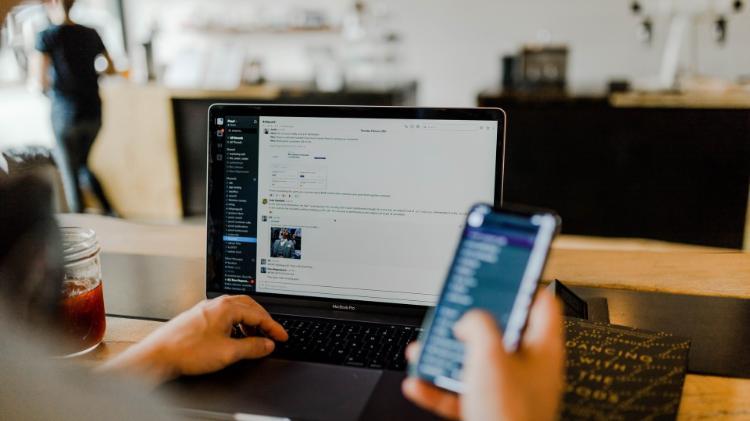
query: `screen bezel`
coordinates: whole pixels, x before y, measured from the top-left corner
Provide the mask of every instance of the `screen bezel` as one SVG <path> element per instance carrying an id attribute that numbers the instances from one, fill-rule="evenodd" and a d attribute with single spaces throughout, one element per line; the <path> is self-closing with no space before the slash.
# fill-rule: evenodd
<path id="1" fill-rule="evenodd" d="M 507 351 L 512 352 L 516 350 L 519 344 L 528 319 L 536 290 L 548 260 L 552 242 L 561 229 L 561 219 L 555 212 L 547 209 L 535 208 L 518 205 L 493 206 L 489 204 L 477 204 L 470 209 L 469 216 L 473 212 L 488 208 L 488 213 L 518 216 L 530 219 L 536 215 L 545 219 L 539 227 L 523 278 L 519 284 L 511 310 L 511 315 L 504 332 L 503 342 Z M 432 382 L 437 386 L 456 393 L 463 393 L 463 384 L 458 380 L 445 377 L 433 377 L 423 373 L 421 364 L 422 354 L 426 351 L 423 346 L 417 359 L 410 367 L 409 372 L 425 380 Z M 460 241 L 456 246 L 453 259 L 446 275 L 446 280 L 443 285 L 438 303 L 428 314 L 423 323 L 423 344 L 431 333 L 435 313 L 438 309 L 448 287 L 448 280 L 458 258 L 458 255 L 469 228 L 467 222 L 462 232 Z M 532 280 L 525 276 L 533 260 L 541 258 L 541 264 L 532 270 L 538 270 L 538 274 Z M 509 333 L 513 335 L 513 339 L 509 341 Z"/>
<path id="2" fill-rule="evenodd" d="M 494 200 L 496 204 L 503 204 L 503 194 L 505 153 L 506 113 L 500 108 L 438 108 L 404 107 L 335 106 L 264 105 L 260 104 L 214 104 L 209 107 L 207 115 L 208 120 L 207 141 L 207 175 L 206 216 L 207 248 L 206 271 L 206 293 L 209 298 L 227 293 L 214 286 L 214 267 L 221 263 L 213 246 L 220 244 L 211 240 L 211 232 L 214 227 L 214 216 L 224 211 L 223 198 L 212 190 L 213 182 L 222 181 L 223 171 L 214 171 L 215 166 L 224 164 L 212 161 L 212 134 L 215 129 L 215 117 L 228 115 L 245 116 L 274 116 L 336 118 L 428 119 L 443 120 L 470 120 L 493 121 L 498 122 L 494 190 Z M 384 312 L 407 315 L 422 314 L 429 306 L 411 304 L 380 302 L 252 292 L 247 294 L 263 304 L 271 305 L 279 304 L 338 310 L 344 308 L 348 311 L 373 313 Z"/>

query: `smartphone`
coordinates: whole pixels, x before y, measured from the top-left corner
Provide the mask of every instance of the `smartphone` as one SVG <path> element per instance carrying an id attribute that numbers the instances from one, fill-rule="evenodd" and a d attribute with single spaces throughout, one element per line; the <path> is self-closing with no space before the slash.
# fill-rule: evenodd
<path id="1" fill-rule="evenodd" d="M 552 211 L 513 207 L 494 208 L 490 205 L 480 204 L 472 207 L 468 213 L 464 229 L 437 304 L 425 319 L 421 338 L 422 346 L 418 359 L 410 365 L 410 373 L 432 383 L 441 388 L 459 393 L 464 389 L 461 379 L 464 353 L 463 344 L 453 336 L 453 326 L 468 310 L 477 308 L 489 311 L 495 318 L 503 333 L 504 346 L 510 353 L 517 349 L 526 324 L 532 301 L 546 262 L 551 243 L 560 226 L 559 217 Z"/>

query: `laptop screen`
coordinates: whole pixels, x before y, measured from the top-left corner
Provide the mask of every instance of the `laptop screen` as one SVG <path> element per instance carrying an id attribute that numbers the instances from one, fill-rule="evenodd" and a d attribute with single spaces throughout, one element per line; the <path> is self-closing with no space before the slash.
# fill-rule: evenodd
<path id="1" fill-rule="evenodd" d="M 317 116 L 309 107 L 267 107 L 213 106 L 209 118 L 209 251 L 208 288 L 218 292 L 310 297 L 347 301 L 380 302 L 426 306 L 435 304 L 469 207 L 476 202 L 494 203 L 495 197 L 496 161 L 504 124 L 501 119 L 462 119 L 436 113 L 434 118 L 397 118 L 369 117 L 363 108 L 354 112 L 358 117 L 330 115 L 330 107 Z"/>

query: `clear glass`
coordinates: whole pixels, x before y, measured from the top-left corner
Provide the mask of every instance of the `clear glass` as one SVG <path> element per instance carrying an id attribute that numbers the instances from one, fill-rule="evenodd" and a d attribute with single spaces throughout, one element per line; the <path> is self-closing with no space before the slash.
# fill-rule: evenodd
<path id="1" fill-rule="evenodd" d="M 90 229 L 74 227 L 61 228 L 65 264 L 60 305 L 60 327 L 65 339 L 64 352 L 68 357 L 82 354 L 92 350 L 100 344 L 104 336 L 106 325 L 102 285 L 102 278 L 100 258 L 100 247 L 94 231 Z"/>

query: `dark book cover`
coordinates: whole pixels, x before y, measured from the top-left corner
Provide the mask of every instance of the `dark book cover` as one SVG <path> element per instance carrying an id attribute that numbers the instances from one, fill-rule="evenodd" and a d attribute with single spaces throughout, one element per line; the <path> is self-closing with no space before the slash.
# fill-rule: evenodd
<path id="1" fill-rule="evenodd" d="M 687 360 L 690 340 L 661 332 L 652 332 L 626 327 L 588 321 L 568 317 L 565 321 L 567 362 L 566 375 L 566 388 L 563 401 L 562 419 L 569 420 L 672 420 L 676 418 L 687 368 Z"/>

